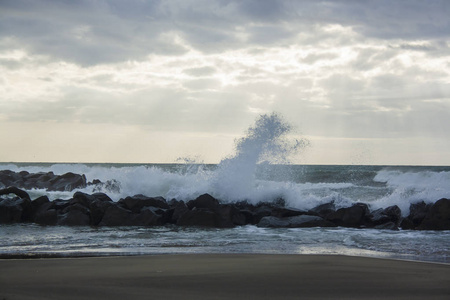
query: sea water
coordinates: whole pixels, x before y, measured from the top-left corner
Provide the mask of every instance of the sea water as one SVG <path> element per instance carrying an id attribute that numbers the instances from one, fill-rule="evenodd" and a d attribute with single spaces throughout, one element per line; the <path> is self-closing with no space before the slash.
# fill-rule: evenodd
<path id="1" fill-rule="evenodd" d="M 450 166 L 377 166 L 345 165 L 296 165 L 290 163 L 290 157 L 308 146 L 308 141 L 288 138 L 291 127 L 276 114 L 261 116 L 242 138 L 236 141 L 236 153 L 223 159 L 219 164 L 203 164 L 190 161 L 174 164 L 103 164 L 1 163 L 0 170 L 27 171 L 31 173 L 51 171 L 58 175 L 71 172 L 85 175 L 88 182 L 98 179 L 106 184 L 102 186 L 92 185 L 73 191 L 57 192 L 35 189 L 27 190 L 32 199 L 45 194 L 51 199 L 68 199 L 78 190 L 86 193 L 105 192 L 116 202 L 123 197 L 140 194 L 187 201 L 207 192 L 225 204 L 244 200 L 251 203 L 268 202 L 283 199 L 288 207 L 306 210 L 321 204 L 333 201 L 337 207 L 346 207 L 359 202 L 367 203 L 372 210 L 393 205 L 399 205 L 403 216 L 408 216 L 410 204 L 422 201 L 433 203 L 442 198 L 450 198 Z M 116 255 L 175 253 L 262 253 L 337 254 L 399 258 L 443 262 L 450 262 L 450 231 L 397 231 L 368 229 L 320 228 L 276 229 L 247 226 L 225 229 L 182 228 L 177 226 L 99 228 L 81 227 L 41 226 L 30 224 L 0 225 L 0 254 Z"/>

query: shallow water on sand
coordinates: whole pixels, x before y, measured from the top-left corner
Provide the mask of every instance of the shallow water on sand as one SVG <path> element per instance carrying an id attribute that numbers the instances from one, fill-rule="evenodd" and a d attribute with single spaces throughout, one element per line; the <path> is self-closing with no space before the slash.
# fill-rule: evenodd
<path id="1" fill-rule="evenodd" d="M 184 228 L 172 226 L 158 227 L 131 227 L 105 228 L 52 226 L 41 226 L 30 224 L 0 225 L 0 235 L 2 239 L 0 246 L 0 255 L 11 255 L 38 256 L 42 255 L 71 256 L 94 256 L 205 253 L 254 253 L 277 254 L 338 254 L 355 256 L 378 257 L 450 263 L 450 231 L 400 231 L 365 229 L 333 228 L 297 228 L 289 229 L 259 228 L 255 226 L 247 226 L 230 229 L 216 229 Z"/>

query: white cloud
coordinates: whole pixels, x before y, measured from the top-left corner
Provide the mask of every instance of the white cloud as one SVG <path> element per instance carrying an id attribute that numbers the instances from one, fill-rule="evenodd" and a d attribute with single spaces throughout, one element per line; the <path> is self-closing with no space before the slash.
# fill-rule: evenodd
<path id="1" fill-rule="evenodd" d="M 444 128 L 450 128 L 450 97 L 449 4 L 445 1 L 206 1 L 187 1 L 32 1 L 1 1 L 0 6 L 0 104 L 2 122 L 54 122 L 58 124 L 117 125 L 176 134 L 205 134 L 209 137 L 225 134 L 229 141 L 251 123 L 257 114 L 274 110 L 283 114 L 308 135 L 332 139 L 366 139 L 401 138 L 405 141 L 420 137 L 446 139 L 450 137 Z"/>

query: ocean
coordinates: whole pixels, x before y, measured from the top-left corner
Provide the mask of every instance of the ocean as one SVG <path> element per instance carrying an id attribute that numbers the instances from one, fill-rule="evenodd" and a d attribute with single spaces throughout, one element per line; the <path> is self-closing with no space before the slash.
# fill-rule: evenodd
<path id="1" fill-rule="evenodd" d="M 245 200 L 250 203 L 269 202 L 283 199 L 287 207 L 307 210 L 321 204 L 334 201 L 336 208 L 348 207 L 357 202 L 367 203 L 371 210 L 397 205 L 404 216 L 408 216 L 410 204 L 422 201 L 433 203 L 442 198 L 450 198 L 450 166 L 376 166 L 348 165 L 307 165 L 291 164 L 292 158 L 301 154 L 302 149 L 309 146 L 309 141 L 290 137 L 291 126 L 276 114 L 260 116 L 241 139 L 236 140 L 235 153 L 225 158 L 218 164 L 204 164 L 188 158 L 180 159 L 178 164 L 90 164 L 34 163 L 0 163 L 0 170 L 25 171 L 32 173 L 53 171 L 57 176 L 69 172 L 85 175 L 88 182 L 99 179 L 104 185 L 90 185 L 80 190 L 85 193 L 104 192 L 115 201 L 127 196 L 142 194 L 148 196 L 161 196 L 168 200 L 174 199 L 188 201 L 207 193 L 225 203 Z M 450 231 L 424 231 L 333 228 L 279 229 L 246 226 L 226 229 L 183 228 L 167 226 L 161 227 L 144 227 L 94 228 L 86 227 L 40 226 L 29 224 L 0 225 L 0 255 L 60 255 L 65 256 L 102 255 L 129 255 L 175 253 L 243 253 L 336 254 L 398 258 L 423 261 L 450 262 Z M 32 189 L 27 191 L 33 199 L 45 194 L 51 199 L 70 199 L 75 191 L 51 192 L 44 190 Z"/>
<path id="2" fill-rule="evenodd" d="M 281 198 L 285 200 L 287 206 L 306 210 L 333 200 L 338 207 L 346 207 L 357 202 L 367 203 L 372 210 L 398 204 L 404 216 L 408 216 L 410 204 L 422 201 L 433 203 L 442 198 L 450 198 L 450 166 L 371 166 L 349 165 L 299 165 L 260 163 L 238 170 L 228 164 L 205 164 L 191 163 L 169 164 L 71 164 L 49 163 L 1 163 L 0 170 L 27 171 L 31 173 L 53 171 L 56 175 L 71 172 L 86 175 L 87 181 L 98 179 L 108 184 L 101 186 L 89 186 L 79 190 L 86 193 L 105 192 L 116 202 L 123 197 L 138 194 L 188 201 L 206 192 L 224 202 L 247 201 L 253 203 L 274 201 Z M 259 228 L 255 226 L 245 226 L 228 229 L 183 228 L 174 226 L 152 227 L 83 227 L 41 226 L 33 224 L 0 225 L 0 255 L 37 255 L 86 256 L 200 253 L 267 253 L 290 254 L 336 254 L 392 258 L 450 263 L 450 231 L 426 231 L 335 228 L 299 228 L 287 229 Z M 44 190 L 32 189 L 27 191 L 32 199 L 45 194 L 51 199 L 69 199 L 75 191 L 51 192 Z"/>

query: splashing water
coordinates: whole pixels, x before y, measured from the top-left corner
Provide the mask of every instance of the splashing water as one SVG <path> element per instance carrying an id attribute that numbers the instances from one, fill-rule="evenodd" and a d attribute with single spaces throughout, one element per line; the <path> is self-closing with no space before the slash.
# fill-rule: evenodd
<path id="1" fill-rule="evenodd" d="M 244 199 L 248 200 L 255 187 L 255 175 L 257 164 L 262 162 L 284 164 L 289 164 L 289 157 L 295 154 L 310 143 L 305 139 L 288 139 L 288 134 L 292 129 L 291 125 L 287 123 L 275 112 L 269 115 L 265 114 L 260 116 L 256 121 L 254 126 L 249 128 L 245 137 L 241 138 L 236 141 L 236 152 L 233 157 L 224 159 L 219 163 L 218 168 L 212 181 L 213 189 L 216 196 L 224 200 L 233 201 Z"/>

